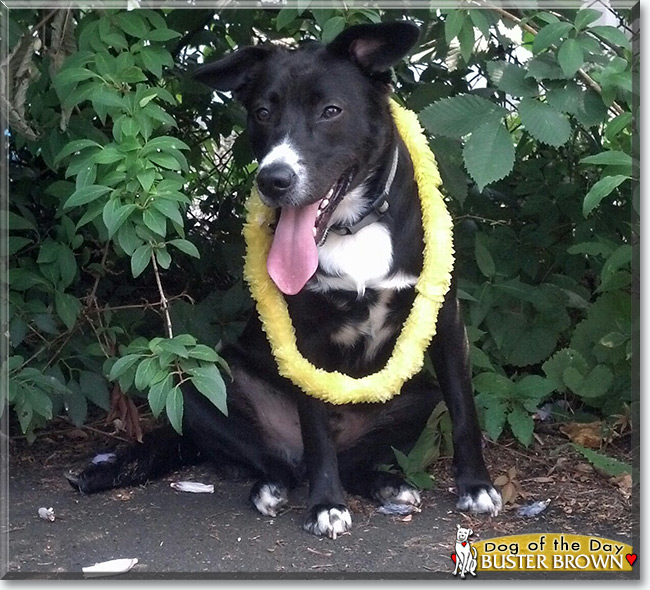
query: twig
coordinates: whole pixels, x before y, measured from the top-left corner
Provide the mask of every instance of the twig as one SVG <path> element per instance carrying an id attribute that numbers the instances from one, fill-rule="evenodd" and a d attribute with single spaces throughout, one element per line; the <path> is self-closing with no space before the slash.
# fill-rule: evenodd
<path id="1" fill-rule="evenodd" d="M 168 302 L 162 286 L 158 266 L 153 251 L 151 255 L 153 268 L 159 292 L 160 296 L 160 301 L 164 314 L 168 336 L 170 339 L 174 337 Z"/>

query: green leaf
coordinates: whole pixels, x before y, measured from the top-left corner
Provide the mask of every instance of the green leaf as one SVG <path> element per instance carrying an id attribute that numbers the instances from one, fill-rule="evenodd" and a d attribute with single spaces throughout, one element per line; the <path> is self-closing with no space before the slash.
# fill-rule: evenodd
<path id="1" fill-rule="evenodd" d="M 131 256 L 131 268 L 133 277 L 136 278 L 145 270 L 151 261 L 152 249 L 151 245 L 145 244 L 136 249 Z"/>
<path id="2" fill-rule="evenodd" d="M 485 428 L 489 438 L 493 441 L 497 441 L 504 427 L 506 419 L 506 410 L 505 405 L 500 402 L 491 401 L 490 405 L 485 409 L 484 416 Z"/>
<path id="3" fill-rule="evenodd" d="M 64 209 L 88 204 L 92 202 L 112 190 L 111 187 L 100 185 L 86 185 L 88 186 L 83 186 L 73 192 L 63 205 Z"/>
<path id="4" fill-rule="evenodd" d="M 180 213 L 179 208 L 179 203 L 165 199 L 158 198 L 153 200 L 152 204 L 155 209 L 174 222 L 181 226 L 183 225 L 183 218 Z"/>
<path id="5" fill-rule="evenodd" d="M 61 89 L 61 87 L 94 77 L 100 78 L 96 73 L 86 68 L 77 68 L 71 67 L 69 68 L 63 69 L 54 77 L 53 82 L 54 86 L 58 89 Z"/>
<path id="6" fill-rule="evenodd" d="M 200 367 L 192 369 L 188 371 L 191 376 L 191 380 L 195 387 L 215 405 L 224 415 L 228 415 L 226 399 L 226 387 L 223 378 L 216 365 L 205 365 Z"/>
<path id="7" fill-rule="evenodd" d="M 144 210 L 142 215 L 144 224 L 152 231 L 160 236 L 165 236 L 166 232 L 166 221 L 164 216 L 151 206 Z"/>
<path id="8" fill-rule="evenodd" d="M 171 262 L 171 256 L 166 248 L 155 248 L 155 254 L 157 262 L 161 268 L 165 269 L 169 269 Z"/>
<path id="9" fill-rule="evenodd" d="M 584 198 L 583 207 L 583 214 L 586 218 L 600 203 L 607 196 L 621 184 L 630 177 L 626 175 L 615 175 L 613 176 L 606 176 L 595 183 Z"/>
<path id="10" fill-rule="evenodd" d="M 620 151 L 612 150 L 608 150 L 581 159 L 579 163 L 586 164 L 602 165 L 623 166 L 627 166 L 632 167 L 633 163 L 632 157 L 630 155 Z"/>
<path id="11" fill-rule="evenodd" d="M 98 105 L 102 105 L 106 107 L 117 108 L 123 109 L 125 105 L 124 97 L 115 90 L 101 86 L 98 86 L 89 96 L 90 100 L 92 101 L 94 106 Z"/>
<path id="12" fill-rule="evenodd" d="M 346 21 L 344 17 L 340 16 L 332 16 L 324 25 L 322 29 L 322 39 L 323 43 L 328 43 L 332 41 L 338 34 L 342 32 L 346 25 Z"/>
<path id="13" fill-rule="evenodd" d="M 79 378 L 79 386 L 85 397 L 104 410 L 110 411 L 110 396 L 107 382 L 105 378 L 99 374 L 88 371 L 81 371 Z"/>
<path id="14" fill-rule="evenodd" d="M 557 22 L 546 25 L 538 32 L 533 41 L 532 50 L 535 55 L 547 49 L 552 45 L 556 45 L 574 28 L 573 24 L 565 22 Z"/>
<path id="15" fill-rule="evenodd" d="M 172 30 L 168 28 L 158 28 L 150 31 L 147 35 L 147 39 L 151 41 L 158 42 L 164 42 L 183 36 L 178 31 Z"/>
<path id="16" fill-rule="evenodd" d="M 109 381 L 114 381 L 126 373 L 142 356 L 141 354 L 128 354 L 124 356 L 119 358 L 113 365 L 109 373 L 108 377 Z"/>
<path id="17" fill-rule="evenodd" d="M 475 237 L 475 254 L 476 262 L 481 272 L 485 277 L 490 278 L 494 276 L 496 271 L 494 260 L 487 246 L 487 241 L 485 235 L 478 232 Z"/>
<path id="18" fill-rule="evenodd" d="M 74 326 L 81 310 L 81 302 L 75 297 L 69 294 L 57 291 L 55 293 L 55 306 L 57 314 L 70 331 Z"/>
<path id="19" fill-rule="evenodd" d="M 566 79 L 566 76 L 555 58 L 552 54 L 547 53 L 537 56 L 528 62 L 528 70 L 527 77 L 531 77 L 537 80 L 551 80 Z"/>
<path id="20" fill-rule="evenodd" d="M 589 32 L 597 35 L 610 42 L 615 46 L 625 49 L 631 49 L 631 44 L 630 40 L 622 31 L 615 27 L 611 26 L 594 26 L 589 28 Z"/>
<path id="21" fill-rule="evenodd" d="M 160 365 L 157 357 L 147 357 L 140 361 L 136 370 L 134 382 L 135 387 L 140 391 L 144 390 L 145 388 L 149 386 L 152 380 L 160 370 Z"/>
<path id="22" fill-rule="evenodd" d="M 517 382 L 515 386 L 515 395 L 540 400 L 556 390 L 555 384 L 552 380 L 536 375 L 527 375 Z"/>
<path id="23" fill-rule="evenodd" d="M 582 46 L 580 44 L 577 39 L 566 39 L 560 46 L 557 56 L 559 64 L 567 78 L 572 78 L 582 66 L 584 62 L 584 58 Z"/>
<path id="24" fill-rule="evenodd" d="M 170 422 L 174 429 L 180 434 L 182 434 L 183 406 L 183 395 L 179 386 L 177 384 L 168 394 L 166 400 L 166 412 Z"/>
<path id="25" fill-rule="evenodd" d="M 189 357 L 204 361 L 213 363 L 218 361 L 218 356 L 214 349 L 204 345 L 199 344 L 192 349 L 188 351 Z"/>
<path id="26" fill-rule="evenodd" d="M 475 39 L 474 28 L 471 21 L 467 20 L 464 24 L 458 36 L 460 45 L 460 49 L 461 55 L 465 63 L 469 63 L 472 54 L 474 49 Z"/>
<path id="27" fill-rule="evenodd" d="M 173 239 L 168 242 L 168 244 L 172 245 L 180 250 L 185 253 L 195 258 L 200 258 L 199 252 L 195 245 L 187 240 L 183 239 Z"/>
<path id="28" fill-rule="evenodd" d="M 505 376 L 492 372 L 485 372 L 474 377 L 473 382 L 475 389 L 481 393 L 492 394 L 504 398 L 508 397 L 513 393 L 514 386 L 513 382 Z"/>
<path id="29" fill-rule="evenodd" d="M 72 250 L 66 244 L 60 244 L 58 251 L 58 262 L 61 279 L 60 288 L 66 288 L 72 284 L 77 272 L 77 264 L 75 256 Z"/>
<path id="30" fill-rule="evenodd" d="M 108 231 L 109 238 L 112 238 L 113 236 L 136 209 L 137 205 L 133 204 L 121 205 L 118 199 L 110 199 L 106 204 L 103 209 L 102 215 L 104 223 Z"/>
<path id="31" fill-rule="evenodd" d="M 419 116 L 423 126 L 432 133 L 455 138 L 459 138 L 471 133 L 483 125 L 489 120 L 499 120 L 508 113 L 504 108 L 476 95 L 466 94 L 439 100 L 423 110 Z"/>
<path id="32" fill-rule="evenodd" d="M 588 27 L 588 25 L 598 20 L 602 16 L 602 12 L 599 10 L 586 8 L 588 9 L 580 9 L 576 15 L 575 22 L 575 28 L 579 31 Z"/>
<path id="33" fill-rule="evenodd" d="M 600 364 L 595 367 L 587 376 L 583 376 L 578 370 L 571 366 L 565 369 L 563 376 L 564 381 L 573 392 L 583 398 L 596 398 L 605 395 L 612 384 L 614 376 L 610 369 L 605 365 Z"/>
<path id="34" fill-rule="evenodd" d="M 514 166 L 515 150 L 511 137 L 504 125 L 498 120 L 490 120 L 472 133 L 465 145 L 463 151 L 464 162 L 468 172 L 478 186 L 479 191 L 483 190 L 485 186 L 504 177 L 510 173 Z"/>
<path id="35" fill-rule="evenodd" d="M 148 393 L 148 402 L 154 416 L 157 418 L 165 407 L 166 405 L 167 399 L 174 385 L 172 375 L 167 375 L 166 377 L 152 385 Z"/>
<path id="36" fill-rule="evenodd" d="M 519 113 L 522 123 L 528 132 L 536 139 L 551 146 L 558 147 L 568 142 L 571 134 L 571 126 L 567 118 L 561 113 L 548 104 L 529 98 L 524 98 L 519 105 Z"/>
<path id="37" fill-rule="evenodd" d="M 131 11 L 129 12 L 120 12 L 115 16 L 118 26 L 125 32 L 133 37 L 144 38 L 148 36 L 149 32 L 149 28 L 142 17 L 140 16 L 139 11 Z"/>
<path id="38" fill-rule="evenodd" d="M 522 407 L 516 407 L 507 417 L 512 433 L 521 443 L 527 447 L 531 444 L 533 437 L 534 422 L 530 414 Z"/>
<path id="39" fill-rule="evenodd" d="M 161 350 L 171 353 L 178 357 L 184 358 L 185 359 L 189 357 L 189 355 L 186 346 L 180 341 L 176 337 L 171 339 L 164 339 L 160 341 L 158 345 Z"/>
<path id="40" fill-rule="evenodd" d="M 460 10 L 450 10 L 445 17 L 445 39 L 448 46 L 454 38 L 458 36 L 467 17 L 467 12 Z"/>
<path id="41" fill-rule="evenodd" d="M 539 91 L 538 86 L 534 79 L 526 77 L 527 71 L 523 68 L 514 64 L 504 61 L 492 61 L 487 63 L 487 67 L 490 79 L 497 88 L 510 95 L 517 97 L 532 97 L 537 95 Z"/>
<path id="42" fill-rule="evenodd" d="M 606 456 L 600 453 L 573 443 L 570 445 L 579 452 L 598 470 L 609 476 L 617 477 L 626 473 L 630 474 L 635 482 L 639 482 L 639 475 L 638 471 L 628 464 L 611 457 Z"/>
<path id="43" fill-rule="evenodd" d="M 156 176 L 156 171 L 154 168 L 150 168 L 137 173 L 136 177 L 146 193 L 150 191 Z"/>
<path id="44" fill-rule="evenodd" d="M 548 358 L 556 348 L 558 335 L 556 331 L 543 325 L 533 325 L 529 330 L 522 333 L 510 340 L 507 347 L 507 359 L 510 364 L 520 367 L 525 367 L 537 364 Z"/>
<path id="45" fill-rule="evenodd" d="M 276 13 L 275 20 L 276 30 L 280 31 L 287 28 L 288 25 L 298 18 L 298 10 L 295 8 L 283 8 Z"/>
<path id="46" fill-rule="evenodd" d="M 178 159 L 169 153 L 165 152 L 152 152 L 146 156 L 147 159 L 161 167 L 172 170 L 178 171 L 182 169 L 182 164 L 178 160 Z"/>
<path id="47" fill-rule="evenodd" d="M 102 145 L 95 141 L 88 139 L 80 139 L 68 142 L 54 158 L 54 163 L 57 164 L 64 158 L 72 154 L 78 153 L 87 148 L 90 147 L 102 148 Z"/>
<path id="48" fill-rule="evenodd" d="M 77 392 L 65 396 L 64 405 L 69 418 L 71 419 L 75 426 L 79 427 L 83 426 L 87 416 L 87 402 L 86 397 L 79 392 Z"/>

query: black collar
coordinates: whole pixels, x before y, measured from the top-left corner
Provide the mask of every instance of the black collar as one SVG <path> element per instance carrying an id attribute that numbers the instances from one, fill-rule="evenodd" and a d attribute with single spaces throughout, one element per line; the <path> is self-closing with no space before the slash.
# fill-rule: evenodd
<path id="1" fill-rule="evenodd" d="M 374 200 L 370 207 L 359 220 L 349 226 L 332 226 L 328 230 L 339 235 L 351 235 L 356 233 L 365 227 L 388 216 L 389 205 L 388 198 L 391 187 L 396 173 L 399 157 L 398 147 L 396 145 L 390 171 L 382 192 L 377 199 Z"/>

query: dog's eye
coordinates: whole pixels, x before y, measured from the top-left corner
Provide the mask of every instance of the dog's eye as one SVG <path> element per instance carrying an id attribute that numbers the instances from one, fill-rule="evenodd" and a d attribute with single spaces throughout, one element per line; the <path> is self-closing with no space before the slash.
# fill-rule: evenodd
<path id="1" fill-rule="evenodd" d="M 339 115 L 342 111 L 342 109 L 334 105 L 330 105 L 325 108 L 322 113 L 321 116 L 322 119 L 331 119 Z"/>
<path id="2" fill-rule="evenodd" d="M 270 112 L 267 108 L 263 107 L 256 109 L 254 113 L 256 119 L 261 122 L 264 122 L 268 120 L 270 116 Z"/>

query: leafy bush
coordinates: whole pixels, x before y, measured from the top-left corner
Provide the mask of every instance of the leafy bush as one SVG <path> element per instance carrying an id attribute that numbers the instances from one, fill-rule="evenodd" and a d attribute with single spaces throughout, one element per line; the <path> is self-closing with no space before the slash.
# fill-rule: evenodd
<path id="1" fill-rule="evenodd" d="M 237 337 L 251 308 L 241 277 L 243 202 L 250 189 L 255 166 L 243 136 L 244 112 L 235 102 L 211 94 L 185 73 L 196 62 L 217 57 L 236 47 L 268 39 L 331 39 L 347 25 L 408 17 L 422 25 L 422 42 L 409 61 L 395 68 L 394 83 L 399 99 L 418 113 L 437 157 L 449 206 L 456 219 L 457 271 L 471 346 L 477 401 L 488 436 L 496 440 L 506 425 L 524 445 L 532 442 L 533 415 L 544 401 L 569 401 L 573 410 L 612 416 L 632 401 L 631 358 L 636 337 L 631 320 L 637 295 L 638 269 L 631 267 L 638 241 L 638 146 L 634 137 L 639 65 L 626 28 L 635 15 L 593 10 L 423 10 L 309 9 L 308 3 L 280 10 L 103 10 L 12 10 L 9 15 L 10 58 L 1 71 L 10 88 L 9 326 L 10 356 L 2 369 L 9 374 L 9 400 L 27 437 L 63 410 L 78 426 L 87 419 L 89 404 L 107 410 L 121 395 L 145 396 L 154 415 L 164 412 L 178 430 L 183 412 L 179 384 L 188 379 L 223 411 L 227 410 L 219 346 Z M 612 26 L 601 22 L 605 16 L 621 19 Z"/>

